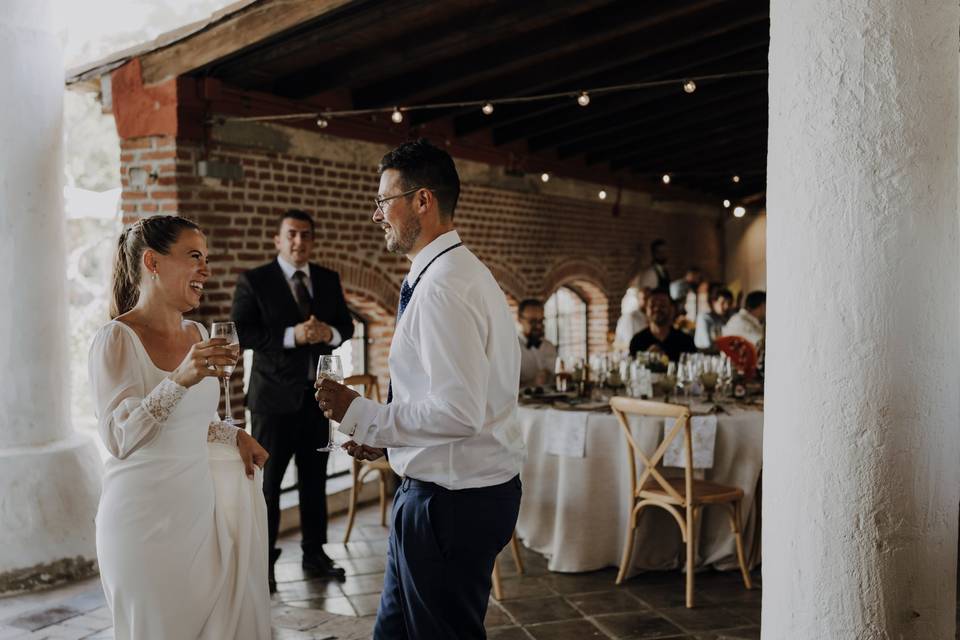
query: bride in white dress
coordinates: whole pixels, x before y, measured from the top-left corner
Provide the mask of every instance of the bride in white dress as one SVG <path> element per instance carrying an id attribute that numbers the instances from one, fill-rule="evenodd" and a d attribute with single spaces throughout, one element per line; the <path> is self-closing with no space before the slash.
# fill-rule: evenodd
<path id="1" fill-rule="evenodd" d="M 260 469 L 268 455 L 247 432 L 219 421 L 217 414 L 219 395 L 216 366 L 234 363 L 238 355 L 220 339 L 209 340 L 203 325 L 184 319 L 181 314 L 197 307 L 208 272 L 206 239 L 193 222 L 174 216 L 153 216 L 131 226 L 120 238 L 114 274 L 113 319 L 97 332 L 90 351 L 89 374 L 95 397 L 100 435 L 111 456 L 106 463 L 97 521 L 97 550 L 103 588 L 113 616 L 115 637 L 119 640 L 261 639 L 270 638 L 270 605 L 267 575 L 267 521 Z"/>

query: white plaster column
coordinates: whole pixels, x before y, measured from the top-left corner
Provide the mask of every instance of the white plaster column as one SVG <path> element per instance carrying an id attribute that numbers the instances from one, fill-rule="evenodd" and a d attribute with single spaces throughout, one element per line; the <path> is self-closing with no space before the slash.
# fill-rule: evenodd
<path id="1" fill-rule="evenodd" d="M 960 453 L 960 315 L 958 311 L 958 60 L 960 17 L 957 0 L 772 0 L 771 21 L 768 186 L 768 298 L 766 416 L 764 437 L 762 637 L 766 640 L 905 638 L 954 638 Z"/>
<path id="2" fill-rule="evenodd" d="M 74 432 L 70 426 L 67 348 L 67 321 L 63 200 L 62 103 L 64 79 L 61 47 L 52 27 L 49 3 L 45 0 L 9 0 L 0 12 L 0 115 L 0 356 L 0 592 L 27 589 L 91 572 L 95 560 L 94 525 L 101 465 L 93 441 Z"/>

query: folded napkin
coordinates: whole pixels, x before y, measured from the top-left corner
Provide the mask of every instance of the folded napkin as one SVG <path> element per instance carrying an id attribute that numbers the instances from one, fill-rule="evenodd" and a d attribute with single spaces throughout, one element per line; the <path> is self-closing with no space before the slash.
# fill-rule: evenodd
<path id="1" fill-rule="evenodd" d="M 548 408 L 543 419 L 546 435 L 546 453 L 555 455 L 581 458 L 585 457 L 585 447 L 587 423 L 590 413 L 583 411 L 560 411 Z"/>
<path id="2" fill-rule="evenodd" d="M 717 418 L 714 414 L 707 416 L 692 416 L 691 421 L 691 433 L 693 448 L 693 465 L 695 469 L 709 469 L 713 467 L 717 427 Z M 684 439 L 681 431 L 668 447 L 664 455 L 663 462 L 664 466 L 685 468 Z M 675 424 L 674 419 L 666 419 L 664 426 L 664 438 L 668 434 Z"/>

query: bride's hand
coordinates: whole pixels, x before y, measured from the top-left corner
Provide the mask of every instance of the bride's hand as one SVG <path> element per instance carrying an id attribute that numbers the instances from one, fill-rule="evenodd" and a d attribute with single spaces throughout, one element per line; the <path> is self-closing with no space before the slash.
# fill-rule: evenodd
<path id="1" fill-rule="evenodd" d="M 189 388 L 201 381 L 204 377 L 217 376 L 221 366 L 235 364 L 236 360 L 236 350 L 228 348 L 226 338 L 213 338 L 211 340 L 195 343 L 177 368 L 170 376 L 173 381 L 184 387 Z"/>
<path id="2" fill-rule="evenodd" d="M 251 479 L 254 477 L 254 466 L 258 467 L 262 469 L 264 464 L 269 457 L 269 453 L 251 436 L 245 430 L 239 430 L 237 436 L 237 444 L 241 458 L 244 464 L 247 477 Z"/>

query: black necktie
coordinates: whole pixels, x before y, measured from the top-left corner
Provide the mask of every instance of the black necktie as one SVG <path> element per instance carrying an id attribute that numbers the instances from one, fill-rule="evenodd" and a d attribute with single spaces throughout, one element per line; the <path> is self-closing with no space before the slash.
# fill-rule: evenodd
<path id="1" fill-rule="evenodd" d="M 397 322 L 398 324 L 413 294 L 413 287 L 409 286 L 405 278 L 403 282 L 401 290 L 397 316 Z M 392 381 L 391 380 L 388 386 L 387 404 L 391 403 L 393 398 L 392 389 Z"/>
<path id="2" fill-rule="evenodd" d="M 527 337 L 527 349 L 539 349 L 542 343 L 542 339 L 534 339 Z"/>
<path id="3" fill-rule="evenodd" d="M 298 270 L 292 275 L 295 281 L 294 288 L 296 301 L 301 313 L 303 319 L 306 320 L 311 316 L 311 308 L 312 298 L 305 284 L 306 274 L 302 271 Z"/>

